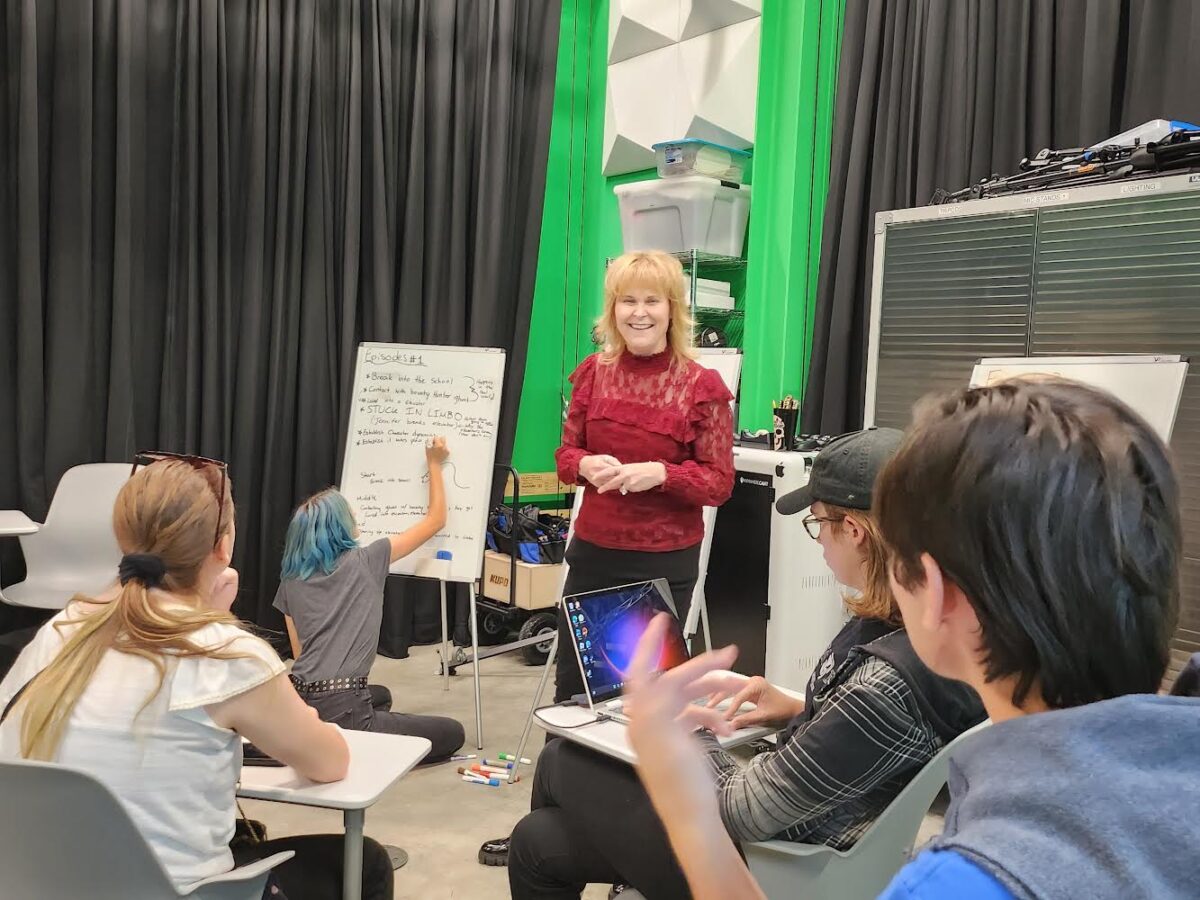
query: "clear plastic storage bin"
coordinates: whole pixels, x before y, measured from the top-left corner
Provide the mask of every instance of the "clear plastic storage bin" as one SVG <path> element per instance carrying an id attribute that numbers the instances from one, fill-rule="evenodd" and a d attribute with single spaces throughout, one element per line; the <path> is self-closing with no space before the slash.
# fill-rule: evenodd
<path id="1" fill-rule="evenodd" d="M 619 204 L 624 250 L 663 250 L 669 252 L 693 250 L 733 257 L 741 257 L 749 214 L 750 186 L 731 186 L 709 177 L 694 175 L 651 180 L 613 186 Z"/>
<path id="2" fill-rule="evenodd" d="M 752 154 L 748 151 L 740 150 L 698 139 L 683 139 L 654 144 L 659 175 L 665 177 L 701 175 L 742 184 Z"/>

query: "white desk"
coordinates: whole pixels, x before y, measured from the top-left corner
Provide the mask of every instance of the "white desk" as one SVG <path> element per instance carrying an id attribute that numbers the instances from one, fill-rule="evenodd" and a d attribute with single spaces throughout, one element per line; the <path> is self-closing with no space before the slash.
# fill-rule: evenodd
<path id="1" fill-rule="evenodd" d="M 39 525 L 28 518 L 23 512 L 15 510 L 0 510 L 0 536 L 18 536 L 34 534 L 41 529 Z"/>
<path id="2" fill-rule="evenodd" d="M 589 709 L 578 706 L 552 706 L 535 709 L 534 719 L 543 730 L 590 748 L 595 751 L 635 766 L 637 759 L 628 739 L 627 724 L 604 718 L 587 725 L 597 716 Z M 759 726 L 740 729 L 725 737 L 718 737 L 718 743 L 726 750 L 775 733 L 780 729 Z M 784 693 L 797 699 L 805 699 L 802 693 L 785 688 L 778 688 Z M 744 680 L 749 678 L 726 670 L 725 674 Z M 745 709 L 754 708 L 746 704 Z"/>
<path id="3" fill-rule="evenodd" d="M 432 748 L 429 740 L 417 737 L 342 730 L 350 751 L 348 775 L 340 781 L 328 783 L 313 782 L 299 775 L 290 767 L 243 766 L 241 780 L 237 792 L 239 797 L 343 810 L 345 835 L 343 889 L 343 900 L 360 900 L 362 891 L 363 828 L 366 808 L 374 804 L 389 787 L 418 764 Z"/>
<path id="4" fill-rule="evenodd" d="M 567 739 L 600 753 L 633 765 L 637 762 L 636 755 L 629 742 L 627 724 L 604 718 L 591 724 L 583 724 L 595 719 L 595 714 L 587 708 L 576 706 L 548 706 L 535 710 L 535 721 L 547 732 Z M 777 729 L 763 727 L 742 728 L 727 737 L 717 738 L 723 748 L 728 749 L 774 733 Z"/>

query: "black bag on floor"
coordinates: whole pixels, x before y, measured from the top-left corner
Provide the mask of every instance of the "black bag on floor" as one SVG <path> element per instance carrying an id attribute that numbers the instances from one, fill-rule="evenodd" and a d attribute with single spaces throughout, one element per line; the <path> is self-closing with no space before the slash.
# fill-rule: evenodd
<path id="1" fill-rule="evenodd" d="M 489 515 L 486 539 L 489 548 L 498 552 L 515 556 L 522 562 L 537 564 L 562 562 L 565 554 L 567 520 L 559 516 L 542 513 L 537 506 L 531 504 L 518 508 L 514 523 L 511 509 L 504 505 L 495 507 Z"/>

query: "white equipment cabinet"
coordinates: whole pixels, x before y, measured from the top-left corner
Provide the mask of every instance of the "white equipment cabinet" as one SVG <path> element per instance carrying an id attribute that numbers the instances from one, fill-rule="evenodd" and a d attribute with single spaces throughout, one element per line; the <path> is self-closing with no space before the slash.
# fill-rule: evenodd
<path id="1" fill-rule="evenodd" d="M 803 514 L 782 517 L 774 508 L 776 498 L 807 483 L 814 453 L 772 451 L 753 447 L 734 447 L 735 478 L 733 497 L 718 510 L 704 592 L 716 647 L 735 641 L 741 650 L 736 669 L 747 674 L 764 674 L 773 684 L 803 692 L 816 661 L 847 618 L 840 588 L 824 561 L 820 545 L 806 534 L 802 524 Z"/>

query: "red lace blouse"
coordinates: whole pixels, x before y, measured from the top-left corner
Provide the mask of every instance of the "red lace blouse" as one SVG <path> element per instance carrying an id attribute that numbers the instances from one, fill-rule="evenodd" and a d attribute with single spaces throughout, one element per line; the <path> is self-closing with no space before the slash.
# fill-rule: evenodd
<path id="1" fill-rule="evenodd" d="M 587 357 L 570 377 L 573 389 L 560 447 L 556 454 L 558 475 L 563 482 L 583 484 L 586 495 L 575 525 L 575 534 L 584 540 L 605 548 L 665 552 L 698 544 L 703 538 L 702 507 L 721 505 L 731 494 L 733 479 L 731 395 L 717 372 L 690 361 L 674 364 L 670 348 L 647 358 L 623 352 L 613 364 L 603 363 L 597 354 Z M 623 495 L 616 491 L 601 494 L 579 474 L 579 460 L 593 454 L 609 454 L 624 463 L 659 461 L 666 467 L 666 481 L 656 489 Z"/>

